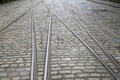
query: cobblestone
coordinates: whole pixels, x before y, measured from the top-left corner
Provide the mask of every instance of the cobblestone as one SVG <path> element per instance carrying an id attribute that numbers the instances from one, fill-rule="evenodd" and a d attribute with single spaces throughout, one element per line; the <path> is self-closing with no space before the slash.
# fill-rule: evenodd
<path id="1" fill-rule="evenodd" d="M 14 78 L 12 79 L 14 80 L 20 80 L 20 77 L 16 77 Z"/>
<path id="2" fill-rule="evenodd" d="M 86 11 L 83 10 L 87 7 L 83 6 L 81 6 L 77 5 L 77 9 L 75 10 L 75 8 L 73 9 L 72 10 L 76 11 L 73 13 L 76 13 L 77 17 L 79 17 L 79 20 L 81 20 L 82 24 L 83 25 L 87 28 L 94 37 L 101 43 L 108 53 L 110 53 L 114 58 L 117 58 L 115 57 L 120 55 L 116 53 L 119 53 L 119 51 L 115 48 L 118 44 L 119 46 L 119 39 L 120 38 L 115 37 L 115 35 L 118 34 L 118 37 L 119 37 L 119 31 L 114 30 L 115 26 L 116 27 L 115 25 L 114 28 L 109 28 L 112 24 L 114 24 L 111 22 L 115 22 L 110 20 L 115 20 L 117 24 L 117 20 L 115 19 L 119 19 L 115 17 L 120 15 L 116 15 L 108 11 L 104 12 L 105 14 L 105 15 L 101 13 L 96 13 L 93 11 L 90 12 L 92 13 L 89 13 L 90 10 L 89 9 Z M 103 24 L 99 21 L 103 21 L 105 20 L 112 21 L 109 23 Z M 97 6 L 92 6 L 95 7 L 96 10 L 100 10 L 98 9 L 103 7 L 104 6 L 100 6 L 95 4 Z M 114 19 L 110 17 L 107 17 L 106 14 L 111 15 L 109 16 L 114 16 Z M 83 11 L 85 13 L 79 12 L 78 12 L 78 9 Z M 106 29 L 103 29 L 104 25 L 105 27 L 109 27 Z M 85 4 L 89 3 L 90 2 L 86 2 L 85 0 Z M 113 33 L 111 33 L 106 30 L 109 30 Z M 76 2 L 80 4 L 82 3 L 80 2 Z M 118 32 L 114 35 L 112 35 L 116 32 Z M 92 8 L 91 8 L 91 10 L 95 10 Z M 95 3 L 91 3 L 89 4 L 93 4 Z M 102 19 L 102 20 L 99 19 L 103 18 Z M 78 8 L 81 7 L 83 8 Z M 110 8 L 105 8 L 108 9 Z M 107 25 L 110 24 L 109 26 Z M 112 55 L 117 55 L 115 56 Z M 98 19 L 98 23 L 97 21 Z M 118 28 L 117 30 L 119 30 Z M 101 17 L 98 17 L 99 16 Z M 112 19 L 109 19 L 110 18 Z M 119 63 L 119 60 L 118 61 Z"/>
<path id="3" fill-rule="evenodd" d="M 97 47 L 96 43 L 89 37 L 89 39 L 87 35 L 88 35 L 84 29 L 82 30 L 83 27 L 81 27 L 86 25 L 82 25 L 82 26 L 78 24 L 77 24 L 76 20 L 75 22 L 73 17 L 70 17 L 66 18 L 61 15 L 71 16 L 66 14 L 69 14 L 69 12 L 65 11 L 64 8 L 59 8 L 59 10 L 57 9 L 55 9 L 55 12 L 57 16 L 59 16 L 60 19 L 70 27 L 71 27 L 71 29 L 79 35 L 79 38 L 80 36 L 82 40 L 83 39 L 90 47 L 91 45 L 91 47 L 95 52 L 99 54 L 100 52 L 100 54 L 103 53 L 105 53 L 99 48 L 101 47 Z M 111 63 L 111 61 L 107 59 L 107 55 L 105 58 L 105 54 L 103 58 L 103 56 L 100 56 L 105 63 L 106 61 L 106 65 L 108 63 Z M 69 8 L 66 8 L 66 5 L 65 8 L 65 9 L 69 11 L 70 8 L 70 12 L 72 7 L 70 6 Z M 115 69 L 114 67 L 115 67 L 113 63 L 112 65 L 108 65 L 112 68 Z M 114 43 L 112 42 L 109 40 L 110 41 L 106 40 L 104 40 L 110 42 L 107 44 L 109 44 L 116 45 L 111 43 Z M 63 11 L 64 9 L 64 13 L 62 14 L 58 14 Z M 64 20 L 66 19 L 69 19 L 69 21 Z M 91 63 L 96 61 L 90 61 Z M 58 5 L 61 6 L 63 5 Z M 102 39 L 104 38 L 99 38 Z M 74 15 L 76 15 L 75 13 Z M 93 27 L 92 29 L 94 29 Z M 104 39 L 106 39 L 105 37 Z M 113 51 L 112 49 L 111 51 Z M 64 2 L 63 3 L 64 5 Z M 67 6 L 68 7 L 68 4 Z"/>
<path id="4" fill-rule="evenodd" d="M 40 76 L 39 75 L 38 80 L 42 80 L 42 76 Z"/>
<path id="5" fill-rule="evenodd" d="M 90 78 L 87 80 L 101 80 L 98 78 Z"/>
<path id="6" fill-rule="evenodd" d="M 35 13 L 34 11 L 35 17 L 34 15 L 35 21 L 35 30 L 36 40 L 35 38 L 36 42 L 36 47 L 37 61 L 37 72 L 38 70 L 37 74 L 38 80 L 42 80 L 43 79 L 42 75 L 43 77 L 44 66 L 45 56 L 46 50 L 47 36 L 48 29 L 49 19 L 49 13 L 46 7 L 42 4 L 39 5 L 34 8 Z"/>
<path id="7" fill-rule="evenodd" d="M 60 75 L 56 75 L 51 77 L 53 78 L 51 79 L 61 79 L 63 77 Z"/>
<path id="8" fill-rule="evenodd" d="M 14 77 L 20 74 L 18 73 L 20 72 L 10 72 L 8 76 L 10 77 Z"/>
<path id="9" fill-rule="evenodd" d="M 11 80 L 8 78 L 3 78 L 0 80 Z"/>
<path id="10" fill-rule="evenodd" d="M 68 75 L 65 75 L 65 78 L 71 78 L 76 77 L 72 74 Z"/>
<path id="11" fill-rule="evenodd" d="M 0 73 L 1 78 L 3 76 L 7 76 L 7 73 Z"/>
<path id="12" fill-rule="evenodd" d="M 104 69 L 102 68 L 104 67 L 100 65 L 99 62 L 96 62 L 96 60 L 80 42 L 65 28 L 60 22 L 56 20 L 57 19 L 53 17 L 53 22 L 54 22 L 52 26 L 52 33 L 51 50 L 51 68 L 50 66 L 51 76 L 50 76 L 51 80 L 54 78 L 52 76 L 61 75 L 63 80 L 67 80 L 68 78 L 72 80 L 79 78 L 78 80 L 82 79 L 83 77 L 83 80 L 87 80 L 87 79 L 89 80 L 89 78 L 94 79 L 101 79 L 102 75 L 101 71 L 99 74 L 96 70 Z M 66 44 L 65 47 L 66 45 L 65 49 L 61 49 L 60 46 L 64 45 L 65 44 Z M 55 77 L 56 80 L 60 78 Z M 81 51 L 81 46 L 82 47 L 82 53 Z M 77 52 L 81 52 L 81 53 L 78 54 Z M 96 77 L 97 76 L 99 78 L 93 78 Z M 57 65 L 58 66 L 53 66 L 53 65 Z M 58 41 L 57 41 L 55 40 L 60 40 Z M 59 45 L 60 43 L 62 45 Z M 72 58 L 76 57 L 75 58 L 75 59 Z M 99 63 L 99 66 L 96 65 L 98 65 Z M 63 41 L 59 41 L 61 40 Z M 57 43 L 58 45 L 56 45 Z M 68 57 L 69 55 L 69 59 Z M 60 33 L 61 32 L 63 33 Z M 59 46 L 59 49 L 58 47 Z M 79 48 L 76 48 L 77 47 Z M 96 63 L 98 64 L 95 64 Z M 105 73 L 106 75 L 106 72 Z M 96 76 L 95 75 L 96 73 Z"/>
<path id="13" fill-rule="evenodd" d="M 9 72 L 14 71 L 15 71 L 16 68 L 8 68 L 7 71 L 11 71 Z"/>
<path id="14" fill-rule="evenodd" d="M 29 76 L 24 76 L 20 79 L 24 80 L 28 80 L 29 78 Z"/>
<path id="15" fill-rule="evenodd" d="M 30 67 L 31 57 L 30 59 L 31 53 L 31 35 L 30 35 L 31 33 L 30 24 L 31 26 L 30 22 L 31 24 L 30 18 L 31 20 L 30 15 L 32 14 L 28 13 L 26 15 L 21 18 L 16 22 L 10 26 L 1 33 L 0 34 L 0 45 L 2 45 L 2 47 L 0 47 L 1 60 L 0 71 L 1 75 L 0 80 L 21 80 L 23 75 L 28 77 L 25 79 L 29 79 L 30 71 Z M 28 71 L 28 73 L 26 74 L 22 74 L 22 77 L 20 73 Z M 27 68 L 29 68 L 29 70 L 24 70 Z M 26 61 L 27 57 L 29 57 L 29 59 L 27 60 Z M 27 62 L 28 60 L 30 62 Z"/>
<path id="16" fill-rule="evenodd" d="M 64 23 L 68 25 L 75 32 L 97 53 L 101 54 L 101 59 L 116 72 L 117 72 L 120 77 L 120 74 L 116 68 L 109 60 L 104 54 L 102 50 L 98 46 L 95 42 L 86 32 L 82 26 L 85 26 L 90 32 L 100 43 L 109 54 L 118 61 L 118 64 L 120 62 L 119 45 L 119 39 L 118 38 L 120 33 L 119 30 L 120 30 L 119 26 L 120 24 L 118 23 L 120 19 L 119 14 L 120 10 L 112 7 L 109 7 L 105 5 L 103 6 L 100 4 L 95 3 L 87 1 L 73 0 L 43 0 L 45 1 L 39 0 L 35 0 L 30 2 L 29 0 L 22 0 L 14 2 L 1 5 L 0 6 L 0 30 L 3 29 L 0 33 L 0 80 L 29 80 L 30 78 L 31 66 L 31 50 L 32 52 L 31 45 L 31 22 L 31 11 L 25 12 L 30 9 L 31 6 L 34 5 L 33 10 L 34 17 L 35 37 L 35 41 L 36 65 L 35 67 L 37 80 L 43 80 L 45 61 L 47 43 L 48 29 L 50 22 L 50 12 L 47 8 L 47 7 L 51 9 L 54 11 L 52 17 L 52 25 L 51 23 L 52 29 L 51 36 L 50 49 L 49 54 L 50 56 L 48 64 L 49 75 L 48 76 L 49 80 L 113 80 L 111 76 L 101 63 L 96 59 L 88 49 L 84 46 L 82 42 L 77 39 L 63 24 Z M 75 20 L 70 12 L 70 11 L 76 16 L 77 16 L 80 21 L 82 23 L 81 25 Z M 54 15 L 54 14 L 60 18 L 60 19 L 63 23 L 60 22 Z M 20 15 L 22 15 L 17 21 L 13 22 L 16 18 L 17 19 Z M 104 26 L 108 29 L 111 30 L 109 31 L 105 31 Z M 111 34 L 111 32 L 118 36 L 110 35 Z M 8 25 L 10 25 L 6 28 L 4 28 Z M 75 4 L 76 8 L 72 6 L 74 6 Z M 34 4 L 39 3 L 36 5 Z M 21 14 L 26 13 L 23 15 Z M 9 23 L 14 22 L 11 24 Z"/>

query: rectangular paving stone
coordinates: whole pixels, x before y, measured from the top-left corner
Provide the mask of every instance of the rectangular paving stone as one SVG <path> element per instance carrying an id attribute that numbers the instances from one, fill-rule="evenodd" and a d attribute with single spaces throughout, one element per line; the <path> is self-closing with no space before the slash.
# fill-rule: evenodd
<path id="1" fill-rule="evenodd" d="M 87 80 L 101 80 L 98 78 L 90 78 Z"/>
<path id="2" fill-rule="evenodd" d="M 71 73 L 71 71 L 69 70 L 65 70 L 63 71 L 59 71 L 59 73 L 64 74 Z"/>
<path id="3" fill-rule="evenodd" d="M 64 75 L 65 77 L 66 78 L 73 78 L 76 77 L 72 74 L 67 75 L 69 74 Z"/>
<path id="4" fill-rule="evenodd" d="M 89 77 L 90 75 L 86 73 L 80 73 L 82 74 L 77 74 L 77 77 Z"/>
<path id="5" fill-rule="evenodd" d="M 100 77 L 101 75 L 97 73 L 90 73 L 91 76 Z"/>
<path id="6" fill-rule="evenodd" d="M 7 76 L 7 73 L 1 72 L 0 72 L 0 76 L 2 77 L 5 76 L 3 77 Z"/>
<path id="7" fill-rule="evenodd" d="M 50 77 L 53 79 L 61 79 L 62 77 L 62 75 L 55 75 Z"/>

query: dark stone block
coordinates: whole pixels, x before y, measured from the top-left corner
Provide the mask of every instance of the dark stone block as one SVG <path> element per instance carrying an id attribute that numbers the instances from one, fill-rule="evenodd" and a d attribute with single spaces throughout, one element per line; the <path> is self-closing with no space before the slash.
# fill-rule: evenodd
<path id="1" fill-rule="evenodd" d="M 4 2 L 15 1 L 13 0 L 0 0 L 0 3 L 6 3 Z"/>

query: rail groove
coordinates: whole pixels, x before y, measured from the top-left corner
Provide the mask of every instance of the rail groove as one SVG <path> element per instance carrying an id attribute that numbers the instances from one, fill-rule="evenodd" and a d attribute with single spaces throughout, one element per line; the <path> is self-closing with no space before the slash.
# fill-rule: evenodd
<path id="1" fill-rule="evenodd" d="M 35 69 L 36 71 L 36 53 L 35 49 L 36 45 L 35 38 L 35 31 L 34 18 L 34 13 L 32 9 L 31 12 L 31 21 L 32 35 L 32 56 L 31 69 L 31 73 L 30 80 L 35 80 L 36 78 L 35 73 L 36 73 Z"/>
<path id="2" fill-rule="evenodd" d="M 44 73 L 43 80 L 50 80 L 46 78 L 49 76 L 48 75 L 48 66 L 49 62 L 48 64 L 50 52 L 50 47 L 51 35 L 51 31 L 52 25 L 51 27 L 52 23 L 52 12 L 50 10 L 50 18 L 49 27 L 47 41 L 47 47 L 46 52 L 45 65 Z"/>
<path id="3" fill-rule="evenodd" d="M 89 47 L 87 43 L 86 45 L 86 41 L 85 43 L 83 39 L 82 41 L 82 38 L 77 35 L 70 27 L 63 22 L 60 20 L 62 19 L 60 19 L 54 14 L 55 17 L 66 27 L 80 40 L 89 50 L 89 51 L 93 53 L 96 58 L 101 62 L 99 63 L 103 63 L 102 64 L 105 68 L 112 76 L 114 80 L 119 80 L 118 76 L 116 76 L 116 73 L 110 68 L 109 67 L 109 66 L 105 64 L 103 60 L 98 56 L 99 55 L 95 53 L 97 52 L 93 52 L 95 51 L 90 47 Z"/>
<path id="4" fill-rule="evenodd" d="M 0 29 L 0 33 L 4 30 L 6 29 L 18 20 L 26 14 L 34 7 L 40 3 L 42 1 L 40 1 L 32 6 L 22 14 L 18 17 L 16 18 L 4 27 L 5 28 Z"/>
<path id="5" fill-rule="evenodd" d="M 116 34 L 110 30 L 108 28 L 104 27 L 105 26 L 101 24 L 97 21 L 91 18 L 95 18 L 96 19 L 94 16 L 90 17 L 84 16 L 86 17 L 90 20 L 96 23 L 96 24 L 100 26 L 99 29 L 103 31 L 104 33 L 109 32 L 107 34 L 109 33 L 110 34 L 115 37 L 112 38 L 114 38 L 116 38 L 114 39 L 113 39 L 115 42 L 116 43 L 119 45 L 120 45 L 119 42 L 120 44 L 120 39 L 119 35 Z M 79 10 L 81 10 L 79 8 L 71 4 L 67 4 L 70 5 L 75 8 Z M 100 28 L 101 26 L 102 28 L 103 29 Z M 117 40 L 118 41 L 114 40 L 117 39 Z M 107 32 L 105 32 L 105 31 L 106 31 Z M 109 36 L 110 35 L 108 35 L 108 36 Z M 111 40 L 111 37 L 110 38 Z"/>
<path id="6" fill-rule="evenodd" d="M 115 57 L 113 57 L 109 54 L 108 53 L 101 44 L 100 42 L 99 44 L 99 42 L 90 32 L 80 21 L 76 16 L 74 16 L 72 12 L 71 13 L 76 20 L 86 31 L 89 35 L 98 45 L 102 50 L 103 52 L 104 50 L 104 52 L 111 61 L 112 62 L 115 64 L 116 68 L 120 71 L 120 66 L 116 60 L 113 58 Z"/>
<path id="7" fill-rule="evenodd" d="M 97 44 L 100 48 L 105 54 L 109 59 L 116 67 L 116 68 L 120 73 L 120 65 L 117 60 L 115 60 L 113 56 L 107 52 L 101 44 L 90 32 L 84 25 L 77 17 L 77 15 L 75 16 L 72 11 L 69 10 L 69 12 L 72 14 L 70 16 L 74 18 L 81 26 L 87 33 Z"/>
<path id="8" fill-rule="evenodd" d="M 94 51 L 82 38 L 77 35 L 77 33 L 76 33 L 66 24 L 58 17 L 56 16 L 54 12 L 53 13 L 53 14 L 64 26 L 70 30 L 73 34 L 74 35 L 87 47 L 89 51 L 93 53 L 93 54 L 105 68 L 112 76 L 114 80 L 119 80 L 119 78 L 113 70 L 102 60 L 96 52 L 94 52 Z M 47 6 L 46 4 L 47 9 L 50 10 Z M 117 63 L 117 65 L 118 65 L 118 64 Z"/>
<path id="9" fill-rule="evenodd" d="M 111 75 L 113 79 L 114 80 L 120 80 L 119 78 L 113 70 L 102 60 L 99 56 L 86 42 L 75 32 L 66 24 L 53 12 L 46 6 L 47 8 L 50 12 L 50 16 L 49 20 L 50 19 L 48 32 L 47 41 L 46 55 L 45 60 L 45 66 L 44 71 L 43 80 L 49 80 L 49 68 L 48 70 L 49 64 L 50 50 L 51 33 L 52 29 L 51 31 L 52 25 L 52 16 L 54 15 L 67 29 L 71 31 L 73 35 L 77 37 L 87 48 L 96 58 L 97 60 L 98 58 L 98 60 L 105 68 Z M 34 35 L 35 31 L 34 33 L 35 28 L 34 25 L 34 21 L 33 21 L 32 26 L 32 59 L 31 74 L 31 79 L 29 80 L 37 80 L 33 77 L 35 77 L 35 71 L 33 71 L 37 69 L 34 68 L 36 60 L 35 55 L 36 57 L 35 52 L 35 35 L 34 37 L 35 33 Z M 82 26 L 90 37 L 95 41 L 102 50 L 103 52 L 104 50 L 104 54 L 105 52 L 107 56 L 119 69 L 119 64 L 111 57 L 113 56 L 108 55 L 106 51 L 101 45 L 94 37 L 95 36 L 91 36 L 93 35 L 84 27 L 83 26 L 82 24 Z M 79 22 L 80 25 L 82 23 L 76 18 L 78 17 L 73 16 L 77 22 Z M 32 21 L 33 19 L 34 20 L 34 16 L 32 16 Z"/>

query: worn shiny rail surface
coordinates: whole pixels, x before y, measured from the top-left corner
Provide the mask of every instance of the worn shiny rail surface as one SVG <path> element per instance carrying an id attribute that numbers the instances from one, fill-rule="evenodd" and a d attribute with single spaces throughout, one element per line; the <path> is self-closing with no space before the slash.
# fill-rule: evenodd
<path id="1" fill-rule="evenodd" d="M 51 34 L 52 22 L 52 13 L 50 13 L 50 18 L 49 22 L 50 20 L 49 25 L 48 33 L 47 42 L 47 46 L 46 53 L 45 64 L 44 75 L 43 80 L 48 80 L 50 79 L 47 79 L 48 73 L 48 68 L 49 62 L 50 50 L 50 46 L 51 38 Z"/>
<path id="2" fill-rule="evenodd" d="M 119 77 L 117 77 L 115 72 L 108 66 L 107 66 L 105 62 L 104 64 L 104 62 L 98 55 L 98 53 L 97 55 L 95 51 L 94 53 L 94 50 L 86 44 L 86 42 L 79 37 L 70 27 L 65 24 L 64 23 L 65 22 L 63 22 L 55 15 L 56 18 L 62 23 L 63 23 L 64 26 L 65 25 L 77 38 L 89 49 L 95 56 L 102 64 L 108 71 L 112 76 L 114 79 L 115 80 L 119 80 Z"/>
<path id="3" fill-rule="evenodd" d="M 106 64 L 106 62 L 103 62 L 105 61 L 101 59 L 100 55 L 95 52 L 93 48 L 90 48 L 92 47 L 85 42 L 87 41 L 84 41 L 73 29 L 72 31 L 72 27 L 71 29 L 67 24 L 65 24 L 53 11 L 52 14 L 50 8 L 49 8 L 45 5 L 50 12 L 49 26 L 47 38 L 46 55 L 45 53 L 46 57 L 45 55 L 45 63 L 44 70 L 43 74 L 44 72 L 43 79 L 44 80 L 49 80 L 49 68 L 50 62 L 49 64 L 50 60 L 49 62 L 50 58 L 49 59 L 50 55 L 50 50 L 51 52 L 50 47 L 51 38 L 52 34 L 51 36 L 52 29 L 51 31 L 52 25 L 52 16 L 55 16 L 67 29 L 68 27 L 68 31 L 69 29 L 73 34 L 75 36 L 83 43 L 86 47 L 95 57 L 95 59 L 96 57 L 99 61 L 105 68 L 113 78 L 115 80 L 119 80 L 119 76 L 114 71 L 111 67 Z M 110 55 L 108 53 L 99 42 L 100 41 L 96 41 L 98 40 L 89 32 L 90 31 L 86 29 L 88 28 L 85 28 L 83 24 L 81 23 L 77 17 L 76 15 L 75 17 L 71 11 L 72 16 L 76 21 L 77 22 L 82 26 L 87 33 L 96 43 L 105 54 L 107 57 L 108 58 L 110 59 L 111 63 L 115 64 L 115 65 L 119 72 L 119 69 L 120 71 L 119 65 L 114 58 L 115 57 L 113 57 Z M 34 74 L 34 71 L 33 70 L 31 76 L 35 75 Z M 33 80 L 35 79 L 30 79 Z M 34 43 L 33 44 L 34 46 Z"/>

